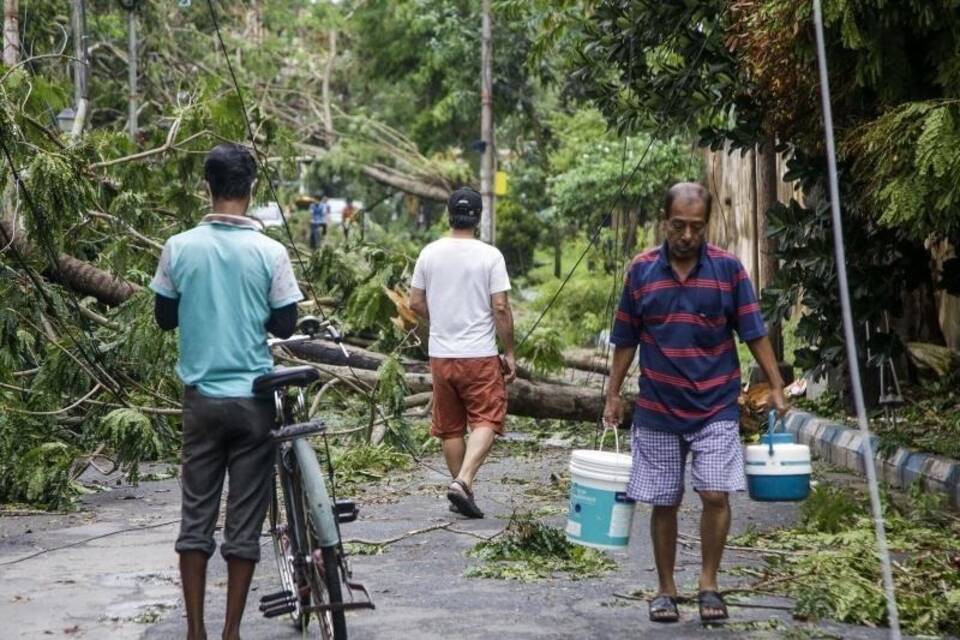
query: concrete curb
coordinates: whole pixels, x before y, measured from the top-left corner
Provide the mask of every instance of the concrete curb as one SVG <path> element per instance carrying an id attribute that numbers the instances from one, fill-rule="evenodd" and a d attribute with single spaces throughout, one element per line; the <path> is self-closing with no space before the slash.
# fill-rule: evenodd
<path id="1" fill-rule="evenodd" d="M 871 440 L 874 452 L 878 477 L 887 484 L 895 488 L 906 489 L 919 479 L 926 491 L 948 494 L 952 507 L 960 509 L 960 461 L 938 455 L 925 453 L 902 447 L 896 449 L 892 455 L 885 456 L 876 452 L 878 438 L 872 435 Z M 812 456 L 861 475 L 865 474 L 863 437 L 859 430 L 801 411 L 790 411 L 785 420 L 786 429 L 797 436 L 798 442 L 810 446 Z"/>

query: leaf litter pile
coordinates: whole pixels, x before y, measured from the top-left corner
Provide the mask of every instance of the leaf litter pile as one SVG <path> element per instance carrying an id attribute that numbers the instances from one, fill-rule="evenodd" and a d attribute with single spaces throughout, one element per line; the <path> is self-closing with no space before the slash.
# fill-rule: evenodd
<path id="1" fill-rule="evenodd" d="M 601 551 L 577 545 L 568 541 L 562 529 L 547 525 L 535 519 L 532 514 L 520 514 L 514 513 L 502 534 L 495 539 L 478 543 L 467 555 L 482 562 L 467 570 L 467 577 L 490 578 L 528 582 L 552 578 L 563 573 L 575 580 L 601 576 L 617 568 L 617 564 Z"/>
<path id="2" fill-rule="evenodd" d="M 868 500 L 862 492 L 822 484 L 816 488 L 803 506 L 801 520 L 796 528 L 759 533 L 751 532 L 739 537 L 732 543 L 775 552 L 765 556 L 766 564 L 759 571 L 745 568 L 736 571 L 759 579 L 750 590 L 792 597 L 795 601 L 794 616 L 800 619 L 830 619 L 840 622 L 873 626 L 887 624 L 885 600 Z M 916 488 L 897 502 L 885 495 L 884 507 L 888 541 L 892 557 L 900 620 L 905 632 L 912 634 L 936 636 L 960 634 L 960 517 L 948 510 L 940 496 L 928 495 Z"/>

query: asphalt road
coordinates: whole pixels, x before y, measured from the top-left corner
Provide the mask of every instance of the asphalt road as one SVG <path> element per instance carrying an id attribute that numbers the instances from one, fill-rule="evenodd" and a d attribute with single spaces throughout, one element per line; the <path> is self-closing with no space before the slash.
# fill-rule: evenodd
<path id="1" fill-rule="evenodd" d="M 593 639 L 648 638 L 826 638 L 877 639 L 888 637 L 883 630 L 829 624 L 811 625 L 791 620 L 788 601 L 757 597 L 731 608 L 732 620 L 722 627 L 704 628 L 699 622 L 694 606 L 683 607 L 681 623 L 665 626 L 648 622 L 646 603 L 614 596 L 656 587 L 656 577 L 648 538 L 648 508 L 638 505 L 629 552 L 614 555 L 620 568 L 600 579 L 575 580 L 565 577 L 530 583 L 464 577 L 465 570 L 476 561 L 465 555 L 479 540 L 468 533 L 484 536 L 498 532 L 515 510 L 554 512 L 547 520 L 562 526 L 566 501 L 558 492 L 545 496 L 538 489 L 550 485 L 550 475 L 564 473 L 570 450 L 530 445 L 501 444 L 478 478 L 477 497 L 488 518 L 478 521 L 463 520 L 449 512 L 443 495 L 444 475 L 422 466 L 370 487 L 360 497 L 361 519 L 343 528 L 345 538 L 383 541 L 436 524 L 454 522 L 451 527 L 413 535 L 387 547 L 381 555 L 353 556 L 354 577 L 368 587 L 378 608 L 348 614 L 351 640 Z M 175 479 L 104 491 L 84 498 L 84 512 L 69 515 L 0 517 L 0 638 L 71 638 L 181 640 L 185 629 L 173 543 L 178 513 L 178 486 Z M 262 619 L 257 612 L 259 595 L 276 591 L 278 583 L 268 538 L 264 538 L 264 557 L 256 576 L 242 633 L 246 639 L 292 639 L 302 637 L 284 619 Z M 797 516 L 796 505 L 753 503 L 743 494 L 734 497 L 734 531 L 789 525 Z M 207 606 L 208 633 L 212 639 L 220 634 L 224 605 L 225 565 L 217 554 L 211 562 Z M 700 550 L 693 544 L 680 547 L 677 579 L 685 592 L 695 592 Z M 688 491 L 681 514 L 681 533 L 697 535 L 699 501 Z M 756 554 L 728 552 L 724 569 L 758 563 Z M 77 546 L 50 552 L 15 564 L 2 565 L 36 551 L 80 542 Z M 721 587 L 730 589 L 744 579 L 725 573 Z M 424 461 L 435 470 L 443 467 L 438 455 Z M 88 537 L 114 533 L 85 543 Z M 147 525 L 155 528 L 124 531 Z"/>

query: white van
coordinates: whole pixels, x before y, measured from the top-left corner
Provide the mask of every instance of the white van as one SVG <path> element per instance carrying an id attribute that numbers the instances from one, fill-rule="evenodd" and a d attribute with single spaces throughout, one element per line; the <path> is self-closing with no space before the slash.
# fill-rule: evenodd
<path id="1" fill-rule="evenodd" d="M 278 203 L 273 200 L 262 205 L 254 207 L 249 210 L 248 215 L 257 219 L 267 228 L 274 227 L 278 227 L 283 225 L 283 213 L 281 208 Z"/>

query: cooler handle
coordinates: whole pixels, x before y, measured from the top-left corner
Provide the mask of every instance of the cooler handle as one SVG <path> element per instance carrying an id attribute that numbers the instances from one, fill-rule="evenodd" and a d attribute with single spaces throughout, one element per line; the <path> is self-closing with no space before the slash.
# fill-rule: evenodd
<path id="1" fill-rule="evenodd" d="M 771 409 L 768 414 L 768 427 L 767 432 L 769 436 L 768 440 L 769 450 L 769 454 L 772 458 L 774 454 L 773 435 L 776 431 L 777 421 L 777 413 L 776 409 Z M 784 432 L 786 432 L 785 418 L 781 416 L 779 422 Z"/>

